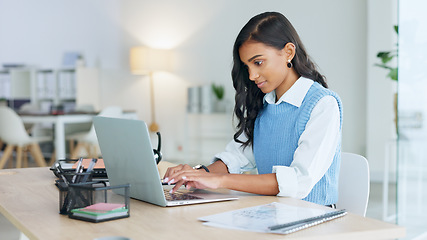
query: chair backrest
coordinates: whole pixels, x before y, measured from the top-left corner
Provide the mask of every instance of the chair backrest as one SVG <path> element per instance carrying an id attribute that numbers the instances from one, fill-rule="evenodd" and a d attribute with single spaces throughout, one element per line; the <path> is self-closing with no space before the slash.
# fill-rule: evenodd
<path id="1" fill-rule="evenodd" d="M 121 107 L 115 106 L 111 106 L 104 108 L 97 116 L 109 117 L 116 118 L 120 118 L 123 116 L 123 112 Z M 94 125 L 92 124 L 90 129 L 86 138 L 87 140 L 93 143 L 98 143 L 97 138 L 95 130 Z"/>
<path id="2" fill-rule="evenodd" d="M 32 141 L 25 129 L 23 121 L 15 111 L 8 107 L 0 106 L 0 138 L 5 142 L 9 144 L 18 145 L 23 145 L 27 144 Z"/>
<path id="3" fill-rule="evenodd" d="M 360 155 L 351 153 L 343 152 L 342 154 L 340 171 L 339 176 L 338 197 L 338 201 L 336 204 L 337 208 L 344 209 L 352 213 L 359 214 L 357 215 L 365 216 L 368 202 L 370 185 L 370 181 L 369 168 L 368 162 L 366 158 Z"/>
<path id="4" fill-rule="evenodd" d="M 93 105 L 89 104 L 84 104 L 82 105 L 77 105 L 74 110 L 74 111 L 79 112 L 95 112 L 95 109 Z"/>
<path id="5" fill-rule="evenodd" d="M 36 112 L 40 111 L 39 107 L 35 104 L 29 103 L 23 103 L 25 104 L 21 105 L 18 112 L 21 113 L 27 113 Z"/>

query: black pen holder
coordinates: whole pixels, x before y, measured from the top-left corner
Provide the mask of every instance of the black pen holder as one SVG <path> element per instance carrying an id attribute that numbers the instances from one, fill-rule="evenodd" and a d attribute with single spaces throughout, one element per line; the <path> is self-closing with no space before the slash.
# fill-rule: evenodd
<path id="1" fill-rule="evenodd" d="M 69 188 L 70 184 L 76 183 L 79 182 L 83 182 L 86 184 L 93 183 L 92 180 L 92 173 L 94 172 L 84 172 L 80 173 L 70 172 L 64 172 L 60 174 L 59 175 L 60 179 L 56 181 L 56 186 L 58 187 L 59 191 L 59 213 L 65 215 L 69 213 L 70 209 L 70 203 L 69 201 L 70 197 Z"/>
<path id="2" fill-rule="evenodd" d="M 82 206 L 87 206 L 84 204 L 90 204 L 89 200 L 91 200 L 91 198 L 86 197 L 88 196 L 83 196 L 78 198 L 76 197 L 78 193 L 74 191 L 72 186 L 78 185 L 91 186 L 96 186 L 94 185 L 102 186 L 106 186 L 106 182 L 87 182 L 81 183 L 71 184 L 62 180 L 56 180 L 56 186 L 58 187 L 59 191 L 59 213 L 64 215 L 68 215 L 72 208 Z M 83 199 L 90 199 L 88 200 L 87 200 L 83 203 Z M 86 192 L 82 192 L 83 195 Z"/>
<path id="3" fill-rule="evenodd" d="M 86 183 L 81 183 L 69 184 L 68 188 L 69 196 L 68 209 L 68 216 L 71 218 L 93 222 L 101 222 L 116 219 L 128 217 L 130 216 L 130 199 L 129 195 L 130 185 L 126 184 L 115 186 L 108 186 L 103 182 L 90 182 Z"/>
<path id="4" fill-rule="evenodd" d="M 66 199 L 68 199 L 68 186 L 65 182 L 60 180 L 56 180 L 56 186 L 58 187 L 59 191 L 59 213 L 64 215 L 68 214 L 68 212 L 66 206 L 67 206 L 65 203 Z"/>
<path id="5" fill-rule="evenodd" d="M 80 183 L 88 182 L 92 182 L 93 178 L 93 171 L 89 172 L 83 172 L 79 173 L 71 172 L 67 172 L 60 174 L 63 176 L 62 180 L 65 181 L 66 180 L 69 184 Z M 65 180 L 64 179 L 65 177 Z"/>

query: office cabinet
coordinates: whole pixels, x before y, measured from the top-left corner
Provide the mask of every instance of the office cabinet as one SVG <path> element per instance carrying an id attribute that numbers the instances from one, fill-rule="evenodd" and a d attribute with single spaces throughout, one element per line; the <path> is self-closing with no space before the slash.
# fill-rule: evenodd
<path id="1" fill-rule="evenodd" d="M 32 74 L 31 69 L 5 69 L 0 71 L 0 98 L 8 99 L 29 99 L 31 96 L 31 80 Z"/>
<path id="2" fill-rule="evenodd" d="M 18 101 L 30 102 L 42 111 L 50 111 L 51 106 L 63 105 L 65 111 L 73 109 L 76 104 L 91 104 L 95 109 L 99 109 L 100 105 L 99 100 L 99 70 L 96 68 L 54 68 L 44 69 L 32 67 L 26 68 L 13 68 L 0 70 L 0 100 L 7 100 L 12 108 L 19 108 L 19 106 L 14 106 L 14 102 Z"/>
<path id="3" fill-rule="evenodd" d="M 35 75 L 36 76 L 32 79 L 33 83 L 32 94 L 31 102 L 39 107 L 42 111 L 46 111 L 50 110 L 50 106 L 55 106 L 62 105 L 65 111 L 74 108 L 76 97 L 76 83 L 75 74 L 76 70 L 73 68 L 63 68 L 61 69 L 34 69 Z"/>
<path id="4" fill-rule="evenodd" d="M 14 107 L 16 101 L 29 101 L 31 98 L 32 89 L 33 85 L 31 80 L 33 76 L 33 71 L 29 68 L 12 68 L 0 70 L 0 98 L 1 100 L 9 102 L 10 107 Z"/>
<path id="5" fill-rule="evenodd" d="M 0 99 L 5 99 L 9 101 L 9 105 L 14 108 L 19 108 L 19 106 L 14 106 L 14 102 L 20 100 L 28 102 L 29 101 L 43 111 L 49 111 L 51 105 L 65 105 L 69 104 L 74 105 L 76 101 L 77 90 L 76 79 L 76 68 L 43 69 L 32 67 L 26 67 L 24 68 L 13 68 L 0 70 Z"/>

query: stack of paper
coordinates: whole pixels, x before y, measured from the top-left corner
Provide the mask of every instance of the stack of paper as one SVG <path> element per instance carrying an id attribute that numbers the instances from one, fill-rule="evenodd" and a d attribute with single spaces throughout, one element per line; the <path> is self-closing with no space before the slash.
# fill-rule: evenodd
<path id="1" fill-rule="evenodd" d="M 124 204 L 106 203 L 98 203 L 86 207 L 84 208 L 79 208 L 71 210 L 73 217 L 77 217 L 82 218 L 94 220 L 103 220 L 107 219 L 120 217 L 129 215 L 128 214 L 128 209 L 124 207 L 126 206 Z"/>
<path id="2" fill-rule="evenodd" d="M 270 233 L 287 234 L 316 225 L 345 215 L 346 211 L 345 210 L 308 208 L 302 207 L 298 207 L 280 203 L 274 202 L 273 203 L 217 214 L 199 218 L 205 225 L 217 227 L 250 231 Z"/>

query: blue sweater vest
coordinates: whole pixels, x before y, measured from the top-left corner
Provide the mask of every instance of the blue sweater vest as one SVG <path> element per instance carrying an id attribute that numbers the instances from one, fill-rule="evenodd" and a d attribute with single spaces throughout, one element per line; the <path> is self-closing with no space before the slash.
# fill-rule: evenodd
<path id="1" fill-rule="evenodd" d="M 298 146 L 298 141 L 305 128 L 314 107 L 321 98 L 329 94 L 337 99 L 340 112 L 340 129 L 342 126 L 342 110 L 341 101 L 338 95 L 330 90 L 323 87 L 315 81 L 307 93 L 300 107 L 299 108 L 284 101 L 278 105 L 265 103 L 263 110 L 259 113 L 254 125 L 254 138 L 253 149 L 256 163 L 259 174 L 263 174 L 272 173 L 273 166 L 290 166 L 293 160 L 294 153 Z M 311 191 L 303 200 L 312 202 L 323 205 L 327 205 L 336 203 L 338 199 L 338 180 L 341 158 L 341 139 L 340 139 L 335 153 L 333 162 L 323 177 L 314 186 Z"/>

